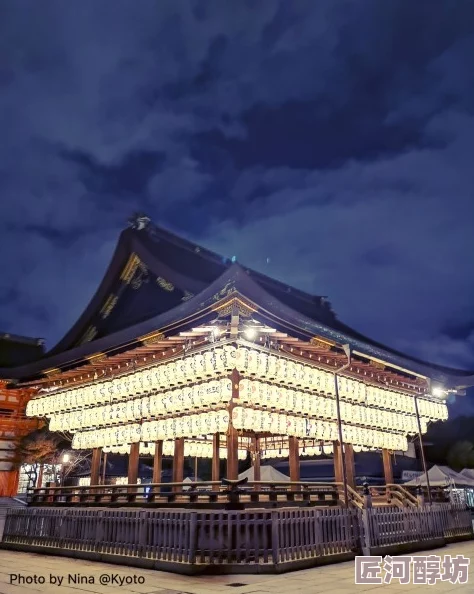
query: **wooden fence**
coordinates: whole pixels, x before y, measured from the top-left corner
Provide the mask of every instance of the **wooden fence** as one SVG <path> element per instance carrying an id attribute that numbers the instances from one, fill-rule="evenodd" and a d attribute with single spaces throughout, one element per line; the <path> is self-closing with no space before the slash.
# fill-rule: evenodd
<path id="1" fill-rule="evenodd" d="M 375 508 L 362 510 L 351 508 L 303 508 L 230 511 L 226 510 L 198 510 L 55 508 L 9 509 L 6 519 L 1 547 L 82 557 L 189 573 L 205 571 L 276 572 L 316 564 L 329 557 L 334 560 L 353 557 L 361 552 L 368 553 L 374 549 L 419 542 L 421 548 L 432 539 L 455 540 L 473 537 L 470 511 L 446 505 L 429 508 Z"/>
<path id="2" fill-rule="evenodd" d="M 454 506 L 446 503 L 415 508 L 411 507 L 404 508 L 394 507 L 375 507 L 362 510 L 363 544 L 364 549 L 380 548 L 411 543 L 421 543 L 437 540 L 450 541 L 473 537 L 471 513 L 469 509 Z"/>

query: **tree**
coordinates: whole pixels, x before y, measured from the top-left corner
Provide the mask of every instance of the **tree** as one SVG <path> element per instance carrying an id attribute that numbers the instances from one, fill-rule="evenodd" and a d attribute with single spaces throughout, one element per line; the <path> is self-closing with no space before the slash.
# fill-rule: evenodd
<path id="1" fill-rule="evenodd" d="M 54 483 L 58 483 L 59 476 L 63 482 L 78 466 L 90 467 L 90 452 L 85 451 L 71 450 L 71 438 L 67 434 L 50 432 L 46 429 L 41 429 L 33 432 L 27 435 L 21 440 L 18 450 L 18 456 L 20 464 L 29 465 L 28 475 L 29 475 L 28 487 L 35 486 L 38 478 L 39 468 L 43 467 L 44 472 L 48 473 L 53 476 Z M 68 462 L 64 464 L 64 458 L 67 453 Z M 61 470 L 58 476 L 59 467 Z"/>
<path id="2" fill-rule="evenodd" d="M 447 456 L 447 461 L 450 467 L 458 471 L 464 468 L 474 467 L 474 444 L 469 441 L 456 441 L 449 450 Z"/>

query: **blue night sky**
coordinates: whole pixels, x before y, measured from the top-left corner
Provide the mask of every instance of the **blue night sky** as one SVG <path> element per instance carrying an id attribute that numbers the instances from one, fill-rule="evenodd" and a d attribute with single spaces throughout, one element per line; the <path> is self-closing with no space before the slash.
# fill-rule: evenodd
<path id="1" fill-rule="evenodd" d="M 471 1 L 401 0 L 185 1 L 18 0 L 0 3 L 0 247 L 2 255 L 0 281 L 0 330 L 45 338 L 49 348 L 63 336 L 85 307 L 105 271 L 121 229 L 132 212 L 144 211 L 158 224 L 304 290 L 328 297 L 340 319 L 363 333 L 410 354 L 441 364 L 474 369 L 474 73 L 474 6 Z"/>

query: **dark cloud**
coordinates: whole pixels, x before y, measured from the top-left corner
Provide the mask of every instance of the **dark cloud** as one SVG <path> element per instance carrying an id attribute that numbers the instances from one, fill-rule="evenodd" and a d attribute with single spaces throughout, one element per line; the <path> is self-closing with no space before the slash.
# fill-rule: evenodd
<path id="1" fill-rule="evenodd" d="M 474 9 L 470 0 L 401 2 L 396 0 L 261 2 L 91 1 L 75 2 L 18 0 L 0 7 L 0 246 L 3 256 L 0 280 L 1 330 L 45 337 L 50 347 L 71 326 L 94 292 L 106 268 L 119 232 L 132 211 L 146 211 L 159 223 L 299 287 L 330 298 L 339 317 L 362 332 L 412 354 L 446 364 L 474 367 L 472 254 L 474 250 L 474 82 L 471 71 L 474 48 Z"/>

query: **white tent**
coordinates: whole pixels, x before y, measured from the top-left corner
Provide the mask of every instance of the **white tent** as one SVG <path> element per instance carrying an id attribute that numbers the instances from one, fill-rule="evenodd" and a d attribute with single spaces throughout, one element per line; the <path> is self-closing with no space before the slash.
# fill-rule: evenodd
<path id="1" fill-rule="evenodd" d="M 262 465 L 260 468 L 260 480 L 263 481 L 286 482 L 290 481 L 290 477 L 282 473 L 273 467 L 269 465 Z M 254 477 L 254 468 L 252 467 L 246 471 L 240 474 L 239 475 L 238 479 L 247 478 L 251 482 L 255 480 Z"/>
<path id="2" fill-rule="evenodd" d="M 434 465 L 428 472 L 428 477 L 430 486 L 437 487 L 474 487 L 474 480 L 466 476 L 455 471 L 447 466 L 442 466 Z M 404 486 L 426 486 L 427 482 L 425 473 L 420 475 L 420 476 L 405 483 Z"/>
<path id="3" fill-rule="evenodd" d="M 466 468 L 462 470 L 460 474 L 474 481 L 474 469 L 470 469 Z"/>

